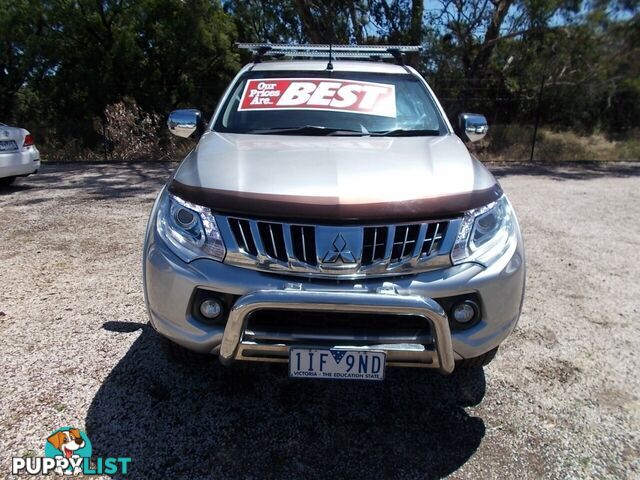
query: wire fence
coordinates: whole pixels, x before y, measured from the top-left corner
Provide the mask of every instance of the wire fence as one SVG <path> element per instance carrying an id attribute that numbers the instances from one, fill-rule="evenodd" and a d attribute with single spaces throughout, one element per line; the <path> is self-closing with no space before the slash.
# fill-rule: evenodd
<path id="1" fill-rule="evenodd" d="M 489 133 L 482 141 L 469 145 L 470 150 L 484 161 L 514 162 L 605 161 L 640 161 L 640 128 L 632 121 L 619 121 L 614 130 L 605 131 L 596 124 L 604 112 L 580 110 L 577 106 L 567 113 L 570 103 L 556 104 L 557 99 L 571 92 L 566 89 L 561 92 L 556 89 L 546 91 L 543 84 L 536 90 L 516 93 L 498 88 L 481 86 L 480 82 L 457 79 L 432 83 L 435 93 L 453 123 L 457 122 L 457 114 L 463 112 L 481 113 L 485 115 L 489 124 Z M 180 160 L 195 142 L 176 140 L 169 136 L 164 120 L 169 112 L 151 113 L 156 120 L 155 126 L 140 128 L 148 114 L 135 105 L 126 116 L 129 123 L 120 124 L 123 134 L 115 136 L 131 143 L 117 146 L 111 137 L 105 133 L 104 123 L 94 132 L 97 140 L 89 148 L 79 139 L 53 143 L 44 146 L 43 150 L 45 159 L 68 161 L 72 159 L 112 162 L 126 160 Z M 200 101 L 212 106 L 212 85 L 197 85 L 192 105 L 181 105 L 198 107 Z M 632 99 L 618 100 L 615 108 L 632 111 L 637 107 Z M 41 138 L 56 137 L 44 131 Z M 132 132 L 141 132 L 138 139 Z"/>
<path id="2" fill-rule="evenodd" d="M 460 83 L 455 85 L 435 86 L 434 90 L 446 112 L 450 114 L 450 119 L 454 124 L 458 112 L 484 113 L 489 124 L 489 133 L 484 140 L 470 147 L 481 159 L 491 161 L 541 162 L 576 161 L 640 161 L 640 129 L 633 115 L 626 119 L 624 114 L 638 109 L 634 98 L 617 98 L 615 105 L 593 105 L 569 89 L 546 89 L 542 81 L 537 91 L 515 93 Z"/>

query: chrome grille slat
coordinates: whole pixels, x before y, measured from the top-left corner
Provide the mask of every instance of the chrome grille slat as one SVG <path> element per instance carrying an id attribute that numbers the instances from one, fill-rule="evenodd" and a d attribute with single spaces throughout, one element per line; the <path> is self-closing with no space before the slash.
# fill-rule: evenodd
<path id="1" fill-rule="evenodd" d="M 394 235 L 392 256 L 391 257 L 391 263 L 399 262 L 413 256 L 420 229 L 420 224 L 415 225 L 404 225 L 396 226 L 396 234 Z M 409 248 L 409 253 L 407 253 L 407 248 Z"/>
<path id="2" fill-rule="evenodd" d="M 377 227 L 374 227 L 374 237 L 372 247 L 371 260 L 371 264 L 375 260 L 375 256 L 377 244 Z"/>
<path id="3" fill-rule="evenodd" d="M 314 228 L 313 226 L 291 225 L 290 230 L 292 249 L 294 259 L 303 264 L 312 265 L 312 266 L 317 265 Z"/>
<path id="4" fill-rule="evenodd" d="M 264 222 L 260 221 L 258 224 L 259 235 L 265 248 L 265 254 L 269 257 L 284 262 L 288 262 L 284 234 L 284 224 L 271 222 Z"/>
<path id="5" fill-rule="evenodd" d="M 256 256 L 258 252 L 252 235 L 250 235 L 250 222 L 245 219 L 230 218 L 229 222 L 237 243 L 244 251 L 251 255 Z"/>
<path id="6" fill-rule="evenodd" d="M 439 222 L 434 224 L 429 224 L 425 235 L 424 242 L 421 253 L 425 256 L 429 256 L 433 253 L 434 247 L 437 247 L 439 242 L 443 240 L 445 236 L 446 232 L 446 225 L 443 226 L 442 223 Z"/>
<path id="7" fill-rule="evenodd" d="M 292 241 L 292 226 L 288 224 L 283 224 L 284 244 L 287 260 L 289 267 L 295 260 L 295 254 Z"/>
<path id="8" fill-rule="evenodd" d="M 414 249 L 411 256 L 411 263 L 415 266 L 419 260 L 421 256 L 422 249 L 424 248 L 425 238 L 429 228 L 429 224 L 421 224 L 419 230 L 416 243 L 415 244 Z"/>
<path id="9" fill-rule="evenodd" d="M 408 274 L 451 266 L 450 254 L 460 223 L 460 218 L 435 221 L 419 222 L 391 225 L 332 226 L 301 224 L 291 224 L 275 221 L 218 216 L 223 238 L 232 237 L 236 242 L 227 244 L 226 263 L 253 269 L 293 275 L 308 275 L 327 278 L 358 278 L 366 276 L 384 276 Z"/>
<path id="10" fill-rule="evenodd" d="M 385 255 L 383 260 L 386 266 L 390 263 L 393 250 L 393 239 L 395 238 L 396 226 L 390 226 L 387 237 L 386 242 Z"/>
<path id="11" fill-rule="evenodd" d="M 303 261 L 308 263 L 306 249 L 306 244 L 304 232 L 304 228 L 302 228 L 301 231 L 302 245 L 303 257 Z"/>
<path id="12" fill-rule="evenodd" d="M 440 225 L 438 224 L 436 224 L 435 231 L 430 243 L 429 248 L 427 252 L 427 255 L 430 255 L 434 244 L 436 240 L 438 237 L 438 230 Z"/>
<path id="13" fill-rule="evenodd" d="M 243 223 L 245 222 L 239 222 L 239 228 L 243 241 L 244 245 L 247 246 L 248 244 L 247 239 L 244 232 Z"/>
<path id="14" fill-rule="evenodd" d="M 274 238 L 272 226 L 271 224 L 268 224 L 271 240 L 274 252 L 275 252 L 275 257 L 278 258 L 278 255 L 277 246 Z"/>
<path id="15" fill-rule="evenodd" d="M 382 226 L 377 226 L 373 227 L 364 227 L 363 242 L 362 265 L 370 265 L 385 258 L 385 248 L 387 244 L 387 235 L 388 227 Z"/>
<path id="16" fill-rule="evenodd" d="M 250 221 L 250 229 L 251 235 L 255 243 L 259 258 L 266 258 L 266 251 L 259 232 L 258 223 L 254 221 Z"/>
<path id="17" fill-rule="evenodd" d="M 405 256 L 405 251 L 408 241 L 409 232 L 409 228 L 406 228 L 405 230 L 405 234 L 403 242 L 402 247 L 401 255 L 400 256 L 401 258 Z"/>

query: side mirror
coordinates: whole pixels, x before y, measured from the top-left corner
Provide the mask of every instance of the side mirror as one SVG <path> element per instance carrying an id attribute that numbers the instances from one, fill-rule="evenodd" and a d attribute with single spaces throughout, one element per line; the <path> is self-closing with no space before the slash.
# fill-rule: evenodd
<path id="1" fill-rule="evenodd" d="M 186 138 L 190 137 L 194 134 L 201 135 L 205 128 L 205 122 L 200 111 L 195 109 L 179 109 L 171 112 L 168 118 L 167 125 L 172 134 L 182 138 Z"/>
<path id="2" fill-rule="evenodd" d="M 484 138 L 488 130 L 488 124 L 486 119 L 483 115 L 470 113 L 463 113 L 458 116 L 459 129 L 459 133 L 464 141 L 476 142 Z"/>

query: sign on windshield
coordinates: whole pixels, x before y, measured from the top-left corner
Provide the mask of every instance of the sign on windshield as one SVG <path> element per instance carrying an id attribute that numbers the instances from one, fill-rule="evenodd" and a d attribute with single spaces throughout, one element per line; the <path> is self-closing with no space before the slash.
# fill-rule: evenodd
<path id="1" fill-rule="evenodd" d="M 395 118 L 396 112 L 395 87 L 391 84 L 376 83 L 341 79 L 279 78 L 269 79 L 249 79 L 246 84 L 237 111 L 280 110 L 317 110 L 334 111 L 372 115 Z"/>

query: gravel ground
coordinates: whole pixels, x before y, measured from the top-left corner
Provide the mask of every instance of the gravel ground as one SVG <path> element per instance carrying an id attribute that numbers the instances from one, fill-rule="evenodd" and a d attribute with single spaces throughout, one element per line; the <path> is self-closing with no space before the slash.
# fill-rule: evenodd
<path id="1" fill-rule="evenodd" d="M 144 226 L 155 195 L 174 165 L 48 165 L 36 176 L 19 180 L 14 187 L 0 191 L 0 384 L 0 474 L 9 478 L 11 456 L 42 456 L 46 435 L 64 425 L 86 430 L 97 456 L 131 456 L 131 478 L 437 478 L 640 478 L 640 324 L 639 319 L 640 165 L 569 167 L 493 166 L 519 215 L 527 247 L 528 283 L 523 313 L 517 329 L 488 368 L 445 378 L 424 370 L 390 369 L 383 384 L 289 381 L 282 365 L 241 365 L 227 370 L 216 363 L 198 368 L 171 365 L 160 350 L 157 336 L 148 325 L 141 287 L 141 254 Z"/>

